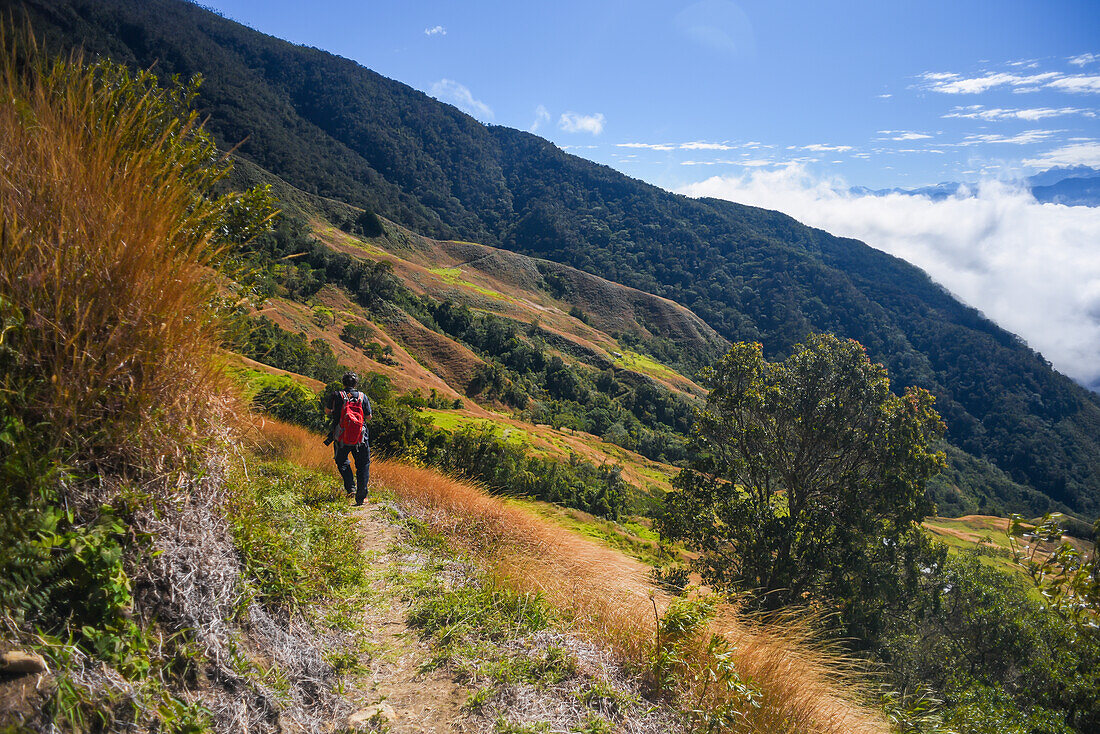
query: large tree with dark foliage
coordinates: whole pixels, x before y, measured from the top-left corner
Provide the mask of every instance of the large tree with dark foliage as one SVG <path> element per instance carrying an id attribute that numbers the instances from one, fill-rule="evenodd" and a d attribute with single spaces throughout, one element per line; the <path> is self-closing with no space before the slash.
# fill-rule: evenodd
<path id="1" fill-rule="evenodd" d="M 695 438 L 700 458 L 697 469 L 686 469 L 676 479 L 658 527 L 667 538 L 684 541 L 698 556 L 696 563 L 707 584 L 753 590 L 761 604 L 772 608 L 814 597 L 865 603 L 878 596 L 870 591 L 894 574 L 913 526 L 928 513 L 924 484 L 943 466 L 943 455 L 933 448 L 943 429 L 929 392 L 911 387 L 902 397 L 891 393 L 885 367 L 871 362 L 860 344 L 824 334 L 812 337 L 781 364 L 765 362 L 759 343 L 737 343 L 706 376 L 712 389 L 696 423 Z"/>
<path id="2" fill-rule="evenodd" d="M 1042 356 L 945 292 L 918 269 L 863 244 L 803 226 L 782 214 L 720 201 L 677 196 L 566 153 L 536 136 L 502 127 L 487 126 L 408 87 L 333 55 L 274 39 L 179 0 L 0 0 L 0 9 L 25 13 L 52 49 L 83 47 L 145 68 L 155 63 L 158 73 L 204 74 L 199 103 L 211 116 L 209 127 L 225 147 L 242 143 L 237 153 L 310 193 L 342 199 L 431 236 L 481 241 L 563 262 L 675 300 L 691 308 L 731 341 L 761 341 L 768 356 L 783 357 L 810 332 L 830 332 L 857 339 L 891 369 L 896 390 L 918 384 L 931 390 L 948 425 L 954 480 L 967 483 L 962 494 L 942 486 L 937 496 L 957 511 L 1021 511 L 1031 514 L 1065 508 L 1091 517 L 1100 512 L 1100 399 L 1051 369 Z"/>

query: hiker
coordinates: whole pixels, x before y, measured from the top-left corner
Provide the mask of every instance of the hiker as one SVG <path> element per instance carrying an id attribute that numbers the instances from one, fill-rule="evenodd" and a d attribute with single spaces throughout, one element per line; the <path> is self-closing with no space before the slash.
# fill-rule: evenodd
<path id="1" fill-rule="evenodd" d="M 329 435 L 334 447 L 334 459 L 343 480 L 345 491 L 348 497 L 354 496 L 356 506 L 362 505 L 368 494 L 367 486 L 369 478 L 370 452 L 366 422 L 371 420 L 372 414 L 369 398 L 356 388 L 359 377 L 351 371 L 342 377 L 343 390 L 333 392 L 324 410 L 332 419 Z M 352 456 L 355 463 L 354 476 L 351 467 Z"/>

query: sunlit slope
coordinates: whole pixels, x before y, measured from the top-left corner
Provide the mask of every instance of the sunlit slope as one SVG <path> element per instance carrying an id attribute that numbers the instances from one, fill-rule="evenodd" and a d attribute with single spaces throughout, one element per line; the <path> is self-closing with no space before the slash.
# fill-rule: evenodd
<path id="1" fill-rule="evenodd" d="M 428 469 L 390 461 L 374 463 L 372 481 L 376 488 L 393 494 L 403 509 L 441 535 L 452 548 L 461 549 L 475 562 L 490 568 L 502 584 L 520 591 L 538 593 L 568 617 L 572 628 L 610 646 L 639 670 L 651 664 L 655 644 L 660 649 L 661 637 L 656 628 L 656 615 L 666 612 L 671 600 L 650 583 L 649 566 L 610 547 L 606 538 L 595 540 L 542 516 L 525 503 L 516 503 L 487 495 L 478 487 Z M 891 731 L 888 724 L 872 704 L 871 680 L 854 660 L 816 641 L 810 624 L 793 621 L 765 626 L 743 616 L 735 606 L 718 604 L 715 615 L 698 632 L 703 643 L 681 657 L 678 694 L 696 710 L 725 710 L 737 718 L 739 731 L 778 734 L 809 732 L 856 734 Z M 263 429 L 264 439 L 277 448 L 279 454 L 303 466 L 333 471 L 327 453 L 299 428 L 271 421 Z M 729 645 L 725 657 L 760 693 L 752 703 L 738 697 L 738 690 L 714 684 L 705 671 L 715 648 L 705 644 L 716 635 Z"/>
<path id="2" fill-rule="evenodd" d="M 414 293 L 464 304 L 479 312 L 494 314 L 524 327 L 536 325 L 546 353 L 584 370 L 634 374 L 634 379 L 654 382 L 694 403 L 706 394 L 703 388 L 671 366 L 628 348 L 611 334 L 632 334 L 643 339 L 663 338 L 697 351 L 722 349 L 725 343 L 695 315 L 674 303 L 566 267 L 471 243 L 439 241 L 417 236 L 386 221 L 384 234 L 373 238 L 354 236 L 332 226 L 309 206 L 314 236 L 332 250 L 374 262 L 383 261 L 392 265 L 394 274 Z M 270 297 L 251 315 L 267 317 L 284 329 L 330 345 L 338 361 L 363 373 L 376 372 L 386 376 L 398 391 L 441 396 L 453 405 L 422 411 L 439 429 L 485 428 L 535 454 L 567 458 L 572 455 L 599 464 L 609 463 L 622 466 L 624 480 L 653 496 L 666 492 L 675 468 L 582 431 L 529 422 L 522 414 L 498 402 L 470 398 L 467 385 L 484 359 L 460 341 L 428 327 L 397 308 L 375 313 L 363 307 L 342 288 L 329 282 L 305 302 L 285 297 Z M 377 360 L 340 337 L 349 323 L 367 330 L 372 340 L 390 349 L 388 356 Z M 283 375 L 281 371 L 244 359 L 249 368 Z M 584 294 L 577 300 L 592 309 L 591 315 L 570 300 L 575 292 Z M 316 391 L 319 385 L 313 380 L 296 375 L 301 383 Z M 552 277 L 557 296 L 549 289 L 544 272 Z"/>
<path id="3" fill-rule="evenodd" d="M 1018 339 L 952 297 L 919 269 L 864 244 L 811 229 L 782 214 L 727 202 L 680 197 L 563 151 L 538 136 L 500 126 L 488 126 L 413 89 L 332 54 L 279 41 L 181 0 L 10 0 L 0 6 L 24 10 L 53 48 L 83 47 L 165 75 L 202 73 L 206 80 L 198 99 L 219 142 L 304 190 L 366 208 L 408 228 L 439 239 L 471 240 L 559 262 L 671 299 L 689 308 L 729 341 L 760 340 L 770 357 L 780 357 L 813 330 L 861 340 L 875 360 L 885 363 L 898 386 L 917 385 L 931 389 L 948 424 L 948 439 L 954 446 L 999 467 L 1011 480 L 1043 494 L 1036 501 L 1010 490 L 987 509 L 1033 513 L 1062 508 L 1092 518 L 1100 507 L 1100 397 L 1074 384 Z"/>
<path id="4" fill-rule="evenodd" d="M 693 312 L 674 302 L 573 268 L 477 243 L 433 240 L 387 223 L 387 236 L 368 239 L 353 236 L 324 223 L 315 222 L 315 236 L 335 250 L 389 263 L 414 293 L 426 293 L 437 299 L 448 299 L 525 324 L 536 324 L 547 333 L 547 346 L 561 353 L 568 361 L 579 360 L 601 369 L 613 366 L 641 373 L 678 392 L 700 397 L 705 394 L 700 386 L 671 367 L 631 349 L 615 335 L 630 334 L 645 339 L 664 338 L 696 354 L 720 355 L 729 344 Z"/>

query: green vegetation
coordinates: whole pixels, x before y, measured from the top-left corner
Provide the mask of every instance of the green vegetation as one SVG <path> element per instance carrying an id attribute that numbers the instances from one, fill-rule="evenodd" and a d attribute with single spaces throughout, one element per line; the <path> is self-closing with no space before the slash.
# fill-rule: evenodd
<path id="1" fill-rule="evenodd" d="M 235 473 L 228 484 L 229 498 L 226 509 L 236 545 L 255 598 L 271 605 L 294 607 L 359 591 L 364 581 L 364 571 L 354 519 L 348 516 L 346 499 L 342 490 L 328 474 L 303 469 L 283 461 L 264 461 L 251 466 L 247 478 L 241 470 Z"/>
<path id="2" fill-rule="evenodd" d="M 1065 532 L 1060 514 L 1050 514 L 1041 519 L 1037 525 L 1026 524 L 1018 514 L 1012 517 L 1008 533 L 1010 550 L 1014 561 L 1024 569 L 1041 593 L 1047 605 L 1063 617 L 1079 625 L 1095 627 L 1100 619 L 1100 518 L 1092 528 L 1093 542 L 1090 547 L 1083 550 L 1074 544 L 1063 540 Z"/>
<path id="3" fill-rule="evenodd" d="M 296 334 L 283 329 L 266 316 L 253 319 L 245 319 L 242 324 L 242 333 L 232 346 L 240 353 L 254 360 L 327 383 L 338 382 L 345 370 L 337 361 L 331 347 L 322 339 L 307 340 L 304 334 Z"/>
<path id="4" fill-rule="evenodd" d="M 929 482 L 930 496 L 937 508 L 937 513 L 942 516 L 958 516 L 973 514 L 1008 516 L 1015 508 L 1021 512 L 1025 508 L 1029 516 L 1036 516 L 1052 510 L 1056 505 L 1051 499 L 1036 490 L 1012 480 L 1006 473 L 984 461 L 980 460 L 945 442 L 941 442 L 941 449 L 945 451 L 948 462 L 948 468 Z"/>
<path id="5" fill-rule="evenodd" d="M 541 657 L 507 652 L 498 644 L 546 629 L 559 620 L 556 613 L 540 595 L 516 592 L 496 583 L 487 575 L 476 573 L 457 586 L 446 581 L 453 576 L 456 560 L 439 554 L 446 546 L 442 539 L 416 520 L 406 520 L 408 526 L 419 545 L 434 553 L 433 564 L 405 582 L 410 584 L 414 597 L 407 616 L 409 623 L 436 646 L 433 665 L 454 665 L 460 680 L 475 680 L 493 685 L 518 683 L 553 684 L 576 674 L 576 662 L 563 648 L 553 645 Z M 495 691 L 490 687 L 474 693 L 470 700 L 470 707 L 479 708 Z"/>
<path id="6" fill-rule="evenodd" d="M 581 515 L 574 510 L 551 504 L 520 499 L 514 499 L 530 510 L 577 534 L 596 540 L 623 553 L 655 566 L 670 561 L 670 552 L 660 544 L 658 535 L 647 527 L 638 523 L 637 519 L 621 518 L 616 522 L 604 518 Z"/>
<path id="7" fill-rule="evenodd" d="M 724 638 L 709 633 L 707 624 L 715 615 L 714 599 L 707 597 L 689 598 L 679 597 L 674 599 L 665 613 L 658 621 L 656 644 L 652 662 L 653 685 L 657 695 L 689 695 L 697 702 L 687 712 L 687 720 L 692 729 L 708 732 L 730 730 L 746 718 L 745 711 L 763 706 L 764 694 L 751 679 L 746 679 L 737 671 L 732 659 L 733 650 Z M 704 669 L 698 669 L 701 661 Z"/>
<path id="8" fill-rule="evenodd" d="M 757 590 L 755 598 L 772 609 L 798 600 L 820 598 L 845 599 L 845 622 L 860 626 L 885 592 L 876 585 L 893 583 L 893 572 L 917 573 L 905 550 L 914 525 L 930 511 L 924 499 L 924 484 L 944 463 L 931 447 L 944 430 L 927 392 L 911 389 L 901 398 L 890 392 L 885 368 L 871 363 L 860 344 L 830 336 L 813 336 L 782 363 L 765 362 L 760 344 L 737 343 L 706 377 L 712 388 L 695 427 L 701 460 L 676 478 L 659 525 L 662 533 L 701 553 L 697 566 L 708 584 Z"/>
<path id="9" fill-rule="evenodd" d="M 236 724 L 255 731 L 282 709 L 304 721 L 331 716 L 335 703 L 328 689 L 303 691 L 330 674 L 321 666 L 304 675 L 294 662 L 317 652 L 304 624 L 289 635 L 286 621 L 260 602 L 241 607 L 243 589 L 234 546 L 219 512 L 223 420 L 217 352 L 220 325 L 211 270 L 222 262 L 226 248 L 263 230 L 272 208 L 264 190 L 220 194 L 227 170 L 190 106 L 195 86 L 158 87 L 157 78 L 105 61 L 49 61 L 28 38 L 0 29 L 0 250 L 0 502 L 0 618 L 5 646 L 40 652 L 50 669 L 14 697 L 6 690 L 0 724 L 6 731 L 153 731 L 193 733 L 219 726 L 218 711 L 232 710 Z M 245 619 L 287 639 L 280 643 L 280 664 L 260 669 L 248 660 L 273 659 L 263 640 L 244 635 Z"/>
<path id="10" fill-rule="evenodd" d="M 708 580 L 743 593 L 759 607 L 807 601 L 828 613 L 821 634 L 844 634 L 854 650 L 886 667 L 899 711 L 924 712 L 916 730 L 1056 732 L 1100 730 L 1095 564 L 1064 548 L 1048 560 L 1025 559 L 1042 594 L 978 556 L 952 553 L 912 532 L 934 445 L 927 395 L 907 387 L 926 385 L 947 422 L 949 473 L 932 485 L 934 499 L 957 511 L 1100 512 L 1100 401 L 1056 373 L 1039 354 L 955 300 L 916 269 L 856 242 L 803 227 L 781 215 L 723 202 L 676 197 L 566 154 L 534 136 L 479 123 L 341 59 L 266 38 L 189 5 L 161 0 L 66 0 L 19 5 L 49 41 L 171 74 L 208 73 L 197 104 L 210 111 L 214 140 L 187 110 L 196 87 L 159 90 L 153 77 L 110 63 L 44 65 L 5 55 L 0 130 L 0 409 L 0 595 L 5 628 L 24 645 L 44 651 L 59 676 L 34 714 L 73 729 L 143 728 L 192 732 L 210 724 L 211 699 L 235 708 L 254 726 L 300 689 L 320 710 L 329 705 L 315 679 L 280 665 L 254 671 L 237 601 L 251 588 L 250 617 L 275 625 L 330 591 L 356 586 L 346 523 L 314 481 L 285 466 L 263 465 L 228 504 L 235 546 L 216 512 L 218 404 L 210 399 L 218 323 L 209 268 L 224 264 L 228 246 L 245 240 L 230 264 L 254 300 L 277 294 L 307 301 L 325 284 L 339 285 L 375 317 L 411 315 L 489 358 L 470 394 L 511 406 L 528 419 L 587 431 L 666 461 L 692 461 L 668 507 L 666 530 L 696 543 Z M 271 204 L 265 190 L 223 195 L 225 171 L 217 153 L 247 139 L 238 152 L 311 195 L 346 197 L 360 209 L 332 220 L 361 236 L 393 237 L 378 214 L 431 235 L 473 239 L 566 263 L 683 303 L 730 340 L 756 339 L 764 346 L 721 366 L 695 456 L 684 450 L 691 409 L 638 376 L 554 358 L 540 331 L 412 294 L 385 263 L 336 252 L 312 238 L 306 219 L 286 217 L 265 233 Z M 489 430 L 435 430 L 417 413 L 425 398 L 395 395 L 384 377 L 364 376 L 376 406 L 375 446 L 482 481 L 492 489 L 562 502 L 614 519 L 630 509 L 631 496 L 616 467 L 534 457 Z M 706 647 L 707 670 L 685 667 L 708 611 L 689 598 L 662 619 L 653 670 L 659 693 L 696 674 L 752 705 L 758 691 L 726 664 L 728 649 Z M 470 639 L 529 622 L 540 604 L 484 585 L 450 590 L 425 607 L 425 628 Z M 342 369 L 328 346 L 261 321 L 236 344 L 260 360 L 331 383 Z M 894 393 L 861 361 L 855 378 L 827 360 L 807 360 L 798 342 L 814 331 L 857 338 L 893 371 Z M 637 315 L 654 336 L 612 335 L 632 351 L 672 366 L 697 366 L 681 347 L 691 326 L 659 326 Z M 273 379 L 252 396 L 262 408 L 315 427 L 317 399 L 292 381 Z M 479 672 L 499 684 L 560 668 L 549 654 L 533 667 L 510 662 Z M 744 392 L 728 377 L 757 370 L 778 378 Z M 855 457 L 853 464 L 805 461 L 802 449 Z M 455 613 L 461 603 L 489 608 L 470 625 Z M 539 286 L 555 294 L 562 284 L 545 265 Z M 787 377 L 763 363 L 763 353 L 787 361 Z M 219 572 L 241 558 L 248 578 Z M 884 415 L 910 435 L 881 433 Z M 669 567 L 659 577 L 675 588 L 683 575 Z M 576 319 L 599 320 L 577 306 Z"/>
<path id="11" fill-rule="evenodd" d="M 1093 626 L 1075 624 L 1040 604 L 1019 574 L 1009 574 L 982 563 L 980 555 L 941 553 L 911 590 L 891 606 L 886 625 L 874 644 L 875 655 L 887 665 L 897 689 L 912 693 L 932 689 L 944 702 L 941 715 L 946 726 L 962 732 L 1041 732 L 1050 734 L 1093 731 L 1100 725 L 1100 636 Z"/>
<path id="12" fill-rule="evenodd" d="M 951 445 L 1001 469 L 1011 481 L 1040 491 L 1054 504 L 1028 494 L 998 497 L 1004 509 L 1032 515 L 1067 509 L 1091 518 L 1100 512 L 1100 400 L 1052 370 L 1042 356 L 950 296 L 917 269 L 862 244 L 806 227 L 781 214 L 720 201 L 676 196 L 568 154 L 536 136 L 499 126 L 486 126 L 452 108 L 343 59 L 266 37 L 191 5 L 164 0 L 64 0 L 63 11 L 51 12 L 28 2 L 22 9 L 51 41 L 68 48 L 79 46 L 146 69 L 155 63 L 166 74 L 205 74 L 199 101 L 219 142 L 307 193 L 342 199 L 367 211 L 366 220 L 376 213 L 425 235 L 502 246 L 569 265 L 676 301 L 690 308 L 730 341 L 760 341 L 770 358 L 782 358 L 810 332 L 828 332 L 856 339 L 891 370 L 898 391 L 915 384 L 935 394 Z M 378 272 L 383 293 L 353 277 L 347 287 L 368 304 L 387 298 L 384 273 Z M 307 258 L 314 274 L 331 266 L 311 253 L 282 266 L 296 269 Z M 359 229 L 374 234 L 381 228 L 367 221 Z M 653 349 L 640 349 L 672 364 Z"/>
<path id="13" fill-rule="evenodd" d="M 942 429 L 928 394 L 909 389 L 901 398 L 890 393 L 885 368 L 871 364 L 858 344 L 823 336 L 813 338 L 782 363 L 765 363 L 758 344 L 736 344 L 707 377 L 712 389 L 696 428 L 700 460 L 678 476 L 657 527 L 700 554 L 693 564 L 709 585 L 739 592 L 745 604 L 771 609 L 808 603 L 836 613 L 833 630 L 851 639 L 856 650 L 883 664 L 897 693 L 887 698 L 902 731 L 1023 732 L 1051 734 L 1091 731 L 1100 724 L 1100 633 L 1095 623 L 1098 607 L 1096 564 L 1068 545 L 1052 556 L 1032 550 L 1029 570 L 1051 600 L 1045 604 L 1020 572 L 1004 571 L 1004 541 L 957 554 L 927 540 L 915 527 L 925 512 L 924 485 L 943 460 L 933 449 Z M 1062 537 L 1053 521 L 1027 531 L 1030 544 Z M 1021 537 L 1025 529 L 1018 521 L 1014 533 Z"/>
<path id="14" fill-rule="evenodd" d="M 275 296 L 289 297 L 302 302 L 308 301 L 326 284 L 338 285 L 363 307 L 374 312 L 384 311 L 387 304 L 396 304 L 413 314 L 423 318 L 418 300 L 394 275 L 392 265 L 384 260 L 372 260 L 332 250 L 313 236 L 307 223 L 300 215 L 291 213 L 281 217 L 272 231 L 253 239 L 237 251 L 232 264 L 237 279 L 248 288 L 252 297 L 258 301 Z"/>
<path id="15" fill-rule="evenodd" d="M 364 323 L 353 323 L 345 324 L 340 334 L 340 338 L 344 341 L 359 349 L 371 359 L 382 364 L 393 365 L 398 363 L 392 358 L 393 348 L 389 345 L 384 345 L 372 339 L 373 329 Z"/>
<path id="16" fill-rule="evenodd" d="M 361 376 L 360 387 L 370 398 L 374 415 L 370 430 L 372 449 L 384 455 L 404 456 L 483 483 L 491 491 L 552 501 L 613 519 L 631 511 L 635 502 L 634 493 L 621 477 L 621 467 L 610 465 L 597 466 L 572 454 L 567 461 L 534 455 L 529 449 L 509 436 L 499 435 L 495 426 L 466 426 L 452 432 L 432 428 L 432 420 L 418 413 L 428 402 L 418 393 L 395 395 L 387 378 L 374 372 Z M 306 376 L 331 379 L 325 396 L 310 396 L 309 391 L 291 380 L 262 388 L 252 401 L 255 407 L 320 432 L 327 424 L 320 411 L 322 398 L 340 387 L 336 377 L 347 369 L 337 363 L 330 347 L 320 339 L 308 344 L 304 336 L 287 332 L 269 320 L 261 319 L 241 343 L 247 355 L 286 371 L 305 370 Z"/>
<path id="17" fill-rule="evenodd" d="M 622 356 L 613 358 L 617 366 L 643 373 L 665 378 L 676 377 L 677 373 L 666 366 L 645 355 L 627 349 L 621 352 Z"/>
<path id="18" fill-rule="evenodd" d="M 489 432 L 503 441 L 521 446 L 530 446 L 533 436 L 526 430 L 506 424 L 498 423 L 488 419 L 477 418 L 441 410 L 432 410 L 424 409 L 420 414 L 430 419 L 434 427 L 453 432 L 464 429 L 470 429 L 481 432 Z"/>
<path id="19" fill-rule="evenodd" d="M 427 566 L 405 575 L 400 582 L 412 593 L 407 619 L 434 651 L 426 667 L 448 667 L 458 681 L 472 688 L 465 706 L 488 720 L 495 718 L 495 732 L 538 732 L 547 731 L 608 732 L 621 730 L 626 723 L 636 723 L 657 711 L 661 703 L 641 698 L 639 690 L 607 674 L 611 660 L 594 657 L 602 654 L 569 632 L 571 621 L 538 593 L 518 593 L 502 582 L 453 556 L 448 542 L 421 521 L 408 517 L 404 527 L 429 558 Z M 531 721 L 533 714 L 524 703 L 535 690 L 540 699 L 549 703 L 543 710 L 552 721 Z M 669 710 L 662 712 L 670 724 L 674 720 Z"/>
<path id="20" fill-rule="evenodd" d="M 438 276 L 447 283 L 460 285 L 482 295 L 499 300 L 505 301 L 512 300 L 504 294 L 478 285 L 469 281 L 462 277 L 462 268 L 454 267 L 452 268 L 433 268 L 428 271 Z"/>
<path id="21" fill-rule="evenodd" d="M 676 462 L 685 458 L 685 437 L 690 427 L 692 408 L 686 401 L 648 379 L 627 371 L 608 369 L 601 371 L 578 364 L 570 365 L 559 357 L 548 354 L 543 341 L 543 332 L 533 325 L 522 332 L 515 322 L 495 316 L 475 312 L 464 305 L 445 300 L 431 307 L 434 322 L 441 331 L 467 344 L 487 361 L 467 386 L 467 394 L 495 399 L 523 411 L 523 417 L 531 422 L 585 431 L 656 460 Z M 643 360 L 645 365 L 668 370 L 654 362 Z"/>

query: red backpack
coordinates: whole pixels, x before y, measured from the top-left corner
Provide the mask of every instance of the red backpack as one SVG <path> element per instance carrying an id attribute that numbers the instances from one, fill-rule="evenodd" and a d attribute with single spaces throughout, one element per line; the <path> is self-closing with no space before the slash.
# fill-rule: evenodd
<path id="1" fill-rule="evenodd" d="M 361 443 L 364 435 L 364 415 L 362 394 L 357 392 L 350 393 L 340 392 L 343 402 L 343 406 L 340 414 L 336 439 L 345 446 L 353 446 Z"/>

